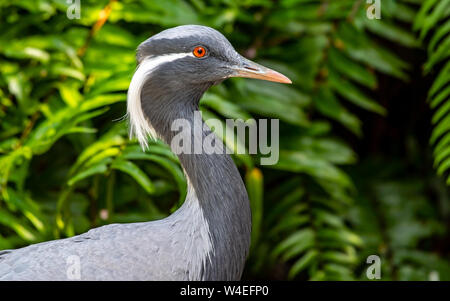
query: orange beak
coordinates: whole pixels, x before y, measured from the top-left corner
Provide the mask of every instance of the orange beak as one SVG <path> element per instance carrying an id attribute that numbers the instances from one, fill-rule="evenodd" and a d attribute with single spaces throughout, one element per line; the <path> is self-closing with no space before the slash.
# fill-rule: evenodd
<path id="1" fill-rule="evenodd" d="M 245 58 L 242 65 L 233 68 L 234 72 L 233 77 L 237 77 L 252 78 L 281 83 L 291 84 L 293 82 L 289 78 L 278 72 L 268 68 L 246 59 Z"/>

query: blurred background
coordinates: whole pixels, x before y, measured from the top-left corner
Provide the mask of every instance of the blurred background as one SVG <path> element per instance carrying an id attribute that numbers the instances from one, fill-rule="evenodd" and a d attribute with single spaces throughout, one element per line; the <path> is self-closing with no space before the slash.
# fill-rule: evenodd
<path id="1" fill-rule="evenodd" d="M 243 279 L 304 280 L 367 280 L 368 255 L 377 255 L 381 260 L 381 280 L 450 280 L 450 212 L 448 171 L 450 167 L 450 0 L 385 0 L 379 1 L 351 0 L 184 0 L 81 0 L 0 0 L 0 250 L 21 247 L 33 243 L 76 235 L 103 224 L 145 221 L 163 218 L 180 207 L 186 192 L 186 182 L 176 156 L 161 142 L 152 142 L 149 150 L 143 154 L 136 141 L 128 140 L 126 119 L 126 91 L 136 66 L 135 49 L 139 43 L 163 29 L 184 24 L 204 24 L 221 31 L 242 55 L 288 75 L 294 83 L 290 86 L 252 80 L 232 79 L 210 89 L 200 102 L 204 118 L 280 118 L 280 161 L 274 166 L 259 166 L 258 155 L 233 155 L 245 181 L 253 212 L 252 244 Z M 234 141 L 225 141 L 232 149 Z"/>

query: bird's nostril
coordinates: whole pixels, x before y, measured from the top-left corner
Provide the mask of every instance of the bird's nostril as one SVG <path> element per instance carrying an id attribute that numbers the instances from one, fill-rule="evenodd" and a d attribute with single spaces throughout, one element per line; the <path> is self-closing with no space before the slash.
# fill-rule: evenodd
<path id="1" fill-rule="evenodd" d="M 259 69 L 252 67 L 248 65 L 244 65 L 244 68 L 250 70 L 255 71 L 259 71 Z"/>

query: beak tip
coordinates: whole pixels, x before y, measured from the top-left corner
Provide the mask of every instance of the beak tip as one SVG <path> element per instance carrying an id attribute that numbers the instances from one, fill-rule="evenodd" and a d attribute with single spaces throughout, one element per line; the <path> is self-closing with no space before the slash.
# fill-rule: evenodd
<path id="1" fill-rule="evenodd" d="M 292 82 L 289 78 L 282 74 L 278 72 L 271 70 L 268 72 L 267 73 L 269 76 L 268 80 L 269 80 L 285 84 L 292 84 Z"/>
<path id="2" fill-rule="evenodd" d="M 269 81 L 287 84 L 292 84 L 292 82 L 289 78 L 282 74 L 278 72 L 248 60 L 247 60 L 243 67 L 238 67 L 235 74 L 232 76 L 238 77 L 242 77 L 251 78 Z"/>

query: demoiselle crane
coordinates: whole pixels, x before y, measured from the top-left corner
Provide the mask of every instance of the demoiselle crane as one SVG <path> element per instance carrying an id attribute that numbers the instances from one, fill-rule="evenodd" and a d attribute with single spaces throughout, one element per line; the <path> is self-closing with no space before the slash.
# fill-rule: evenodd
<path id="1" fill-rule="evenodd" d="M 79 280 L 240 280 L 249 249 L 251 229 L 251 213 L 247 193 L 240 175 L 232 160 L 227 154 L 180 153 L 179 158 L 188 182 L 187 196 L 185 202 L 176 212 L 164 219 L 155 221 L 125 224 L 112 224 L 93 229 L 83 234 L 69 238 L 35 244 L 20 249 L 0 251 L 0 280 L 68 280 L 69 265 L 79 263 Z M 198 109 L 199 100 L 209 87 L 231 77 L 248 77 L 290 84 L 290 79 L 281 74 L 257 64 L 239 55 L 221 33 L 209 27 L 194 25 L 186 25 L 165 30 L 141 43 L 137 50 L 138 67 L 131 81 L 128 92 L 127 109 L 130 120 L 132 135 L 136 136 L 145 149 L 149 135 L 154 135 L 169 144 L 176 133 L 171 130 L 171 124 L 179 118 L 192 124 L 194 114 Z M 212 134 L 207 126 L 200 126 L 200 138 Z M 196 135 L 193 131 L 186 134 L 191 138 Z M 68 258 L 77 258 L 79 261 L 68 262 Z"/>

